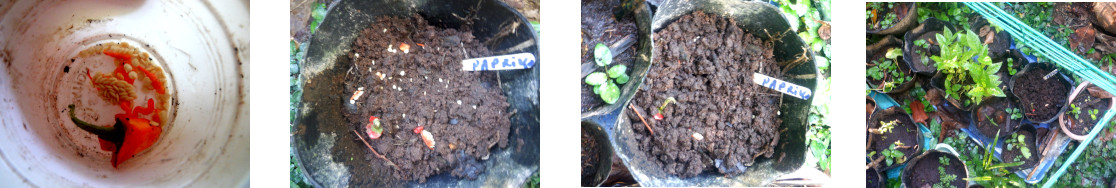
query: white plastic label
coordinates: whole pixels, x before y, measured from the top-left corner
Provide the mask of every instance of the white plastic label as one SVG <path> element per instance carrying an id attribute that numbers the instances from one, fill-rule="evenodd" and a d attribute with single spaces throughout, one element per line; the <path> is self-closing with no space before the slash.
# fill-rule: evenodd
<path id="1" fill-rule="evenodd" d="M 533 54 L 527 53 L 518 53 L 507 55 L 469 59 L 467 59 L 462 61 L 463 71 L 475 71 L 498 70 L 504 70 L 525 69 L 530 68 L 537 62 Z"/>
<path id="2" fill-rule="evenodd" d="M 791 83 L 764 75 L 758 73 L 754 73 L 753 79 L 754 83 L 796 97 L 804 100 L 810 98 L 812 91 L 808 88 Z"/>

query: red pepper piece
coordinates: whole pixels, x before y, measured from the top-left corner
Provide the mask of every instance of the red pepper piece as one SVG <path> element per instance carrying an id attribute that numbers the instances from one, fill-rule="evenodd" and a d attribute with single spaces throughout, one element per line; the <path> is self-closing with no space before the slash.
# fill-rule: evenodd
<path id="1" fill-rule="evenodd" d="M 155 109 L 153 99 L 149 99 L 147 102 L 147 106 L 148 107 L 144 108 L 141 106 L 136 106 L 132 112 L 136 114 L 142 114 L 146 115 L 151 114 L 154 110 Z"/>
<path id="2" fill-rule="evenodd" d="M 419 126 L 415 128 L 414 127 L 413 132 L 416 134 L 421 134 L 422 130 L 423 132 L 424 127 L 423 126 Z"/>
<path id="3" fill-rule="evenodd" d="M 662 114 L 661 113 L 657 113 L 654 115 L 654 119 L 657 120 L 663 120 L 664 118 Z"/>
<path id="4" fill-rule="evenodd" d="M 144 68 L 140 66 L 135 66 L 136 69 L 139 70 L 151 80 L 151 85 L 155 88 L 156 92 L 160 94 L 164 94 L 165 92 L 165 88 L 163 87 L 163 83 L 159 81 L 155 75 Z"/>
<path id="5" fill-rule="evenodd" d="M 107 50 L 101 51 L 105 54 L 116 59 L 120 59 L 123 60 L 123 64 L 131 64 L 132 60 L 131 54 L 113 52 L 106 49 Z M 119 65 L 114 71 L 114 74 L 121 74 L 124 80 L 130 84 L 134 84 L 134 79 L 130 78 L 128 73 L 123 67 L 123 65 Z"/>
<path id="6" fill-rule="evenodd" d="M 105 151 L 109 151 L 111 152 L 116 150 L 115 144 L 109 141 L 102 139 L 99 138 L 98 141 L 99 139 L 100 148 Z"/>
<path id="7" fill-rule="evenodd" d="M 123 119 L 125 123 L 125 132 L 123 144 L 121 146 L 114 154 L 112 158 L 112 163 L 113 167 L 118 167 L 119 164 L 131 158 L 136 154 L 147 149 L 157 141 L 161 133 L 161 127 L 151 126 L 149 120 L 141 118 L 126 118 L 128 119 Z"/>

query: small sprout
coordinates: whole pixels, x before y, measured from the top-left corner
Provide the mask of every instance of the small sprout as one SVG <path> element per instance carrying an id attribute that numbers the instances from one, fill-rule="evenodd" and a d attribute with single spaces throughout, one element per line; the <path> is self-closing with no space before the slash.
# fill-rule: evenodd
<path id="1" fill-rule="evenodd" d="M 664 118 L 662 114 L 662 112 L 665 108 L 666 106 L 672 102 L 677 102 L 674 97 L 668 97 L 658 109 L 657 113 L 653 117 L 657 120 L 663 120 Z"/>
<path id="2" fill-rule="evenodd" d="M 371 139 L 378 139 L 382 134 L 383 129 L 382 125 L 377 117 L 373 116 L 370 116 L 368 125 L 367 123 L 366 126 L 366 132 L 368 135 L 370 140 Z"/>
<path id="3" fill-rule="evenodd" d="M 1014 120 L 1021 119 L 1023 116 L 1022 112 L 1020 109 L 1016 108 L 1008 108 L 1007 107 L 1006 112 L 1010 114 L 1010 119 Z"/>
<path id="4" fill-rule="evenodd" d="M 700 141 L 704 139 L 704 138 L 700 133 L 696 133 L 696 132 L 692 134 L 692 137 L 696 140 Z"/>
<path id="5" fill-rule="evenodd" d="M 1091 109 L 1093 110 L 1089 110 L 1089 112 L 1091 116 L 1092 120 L 1096 120 L 1097 119 L 1097 115 L 1099 112 L 1099 110 L 1097 109 Z"/>
<path id="6" fill-rule="evenodd" d="M 433 149 L 435 145 L 435 142 L 433 137 L 431 133 L 425 130 L 422 130 L 421 132 L 421 136 L 425 144 L 429 149 Z"/>

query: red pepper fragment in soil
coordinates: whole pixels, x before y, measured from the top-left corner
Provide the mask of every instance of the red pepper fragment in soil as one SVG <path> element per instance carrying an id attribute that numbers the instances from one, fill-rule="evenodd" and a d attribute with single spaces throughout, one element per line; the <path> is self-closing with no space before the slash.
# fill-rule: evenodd
<path id="1" fill-rule="evenodd" d="M 413 132 L 416 134 L 421 134 L 422 130 L 423 132 L 424 127 L 423 126 L 419 126 L 415 128 L 414 127 Z"/>
<path id="2" fill-rule="evenodd" d="M 662 114 L 660 113 L 656 113 L 653 118 L 656 120 L 663 120 L 664 118 Z"/>
<path id="3" fill-rule="evenodd" d="M 370 116 L 368 125 L 367 123 L 366 126 L 366 133 L 369 137 L 369 139 L 377 139 L 382 136 L 382 133 L 383 129 L 378 118 L 374 116 Z"/>
<path id="4" fill-rule="evenodd" d="M 409 47 L 410 47 L 409 45 L 405 43 L 401 43 L 400 47 L 399 48 L 399 49 L 405 51 L 403 52 L 408 53 L 409 51 Z"/>
<path id="5" fill-rule="evenodd" d="M 435 147 L 435 142 L 431 133 L 427 131 L 423 130 L 422 130 L 420 134 L 425 144 L 429 149 L 433 149 L 434 145 Z"/>

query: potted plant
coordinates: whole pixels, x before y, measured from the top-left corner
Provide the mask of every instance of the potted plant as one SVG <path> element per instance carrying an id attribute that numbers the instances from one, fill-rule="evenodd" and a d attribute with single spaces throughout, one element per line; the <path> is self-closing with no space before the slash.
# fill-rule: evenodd
<path id="1" fill-rule="evenodd" d="M 1033 126 L 1024 126 L 1015 133 L 1009 134 L 1003 140 L 1001 158 L 1001 162 L 1009 164 L 1019 164 L 1017 165 L 1010 165 L 1004 168 L 1011 172 L 1034 167 L 1042 158 L 1041 152 L 1038 151 L 1037 142 L 1038 134 Z"/>
<path id="2" fill-rule="evenodd" d="M 902 180 L 903 185 L 907 187 L 953 187 L 957 188 L 966 187 L 969 172 L 964 163 L 960 158 L 953 154 L 937 150 L 929 150 L 922 154 L 913 158 L 909 164 L 902 172 L 900 176 Z"/>
<path id="3" fill-rule="evenodd" d="M 867 146 L 868 157 L 873 161 L 869 163 L 869 167 L 878 167 L 883 171 L 891 169 L 905 163 L 921 151 L 920 147 L 922 139 L 921 133 L 911 117 L 905 113 L 903 109 L 897 106 L 894 106 L 874 113 L 868 122 L 867 130 L 866 131 L 868 135 Z"/>
<path id="4" fill-rule="evenodd" d="M 904 58 L 912 71 L 927 76 L 933 76 L 937 71 L 936 62 L 929 57 L 940 53 L 940 42 L 937 41 L 936 36 L 942 33 L 946 27 L 951 30 L 955 30 L 953 25 L 945 22 L 936 18 L 931 17 L 923 21 L 922 24 L 904 34 L 904 44 L 903 46 Z"/>
<path id="5" fill-rule="evenodd" d="M 934 36 L 941 45 L 940 55 L 929 57 L 934 61 L 939 72 L 931 81 L 931 85 L 942 92 L 949 103 L 965 111 L 971 111 L 972 107 L 991 97 L 1006 97 L 1001 86 L 1002 82 L 1000 76 L 995 73 L 1001 68 L 1001 63 L 993 63 L 988 54 L 988 48 L 980 42 L 978 36 L 974 32 L 967 30 L 954 33 L 948 28 L 944 28 L 944 32 Z"/>
<path id="6" fill-rule="evenodd" d="M 867 53 L 868 61 L 866 64 L 866 79 L 871 88 L 876 91 L 890 94 L 903 92 L 913 87 L 916 78 L 904 59 L 898 57 L 902 55 L 901 48 L 902 44 L 900 40 L 892 36 L 887 36 L 886 38 L 874 44 L 867 47 Z"/>
<path id="7" fill-rule="evenodd" d="M 1018 127 L 1022 124 L 1023 118 L 1023 113 L 1012 101 L 1004 97 L 994 97 L 980 104 L 973 110 L 971 114 L 974 125 L 979 132 L 986 137 L 995 138 L 1006 137 L 1015 132 Z M 993 136 L 1000 135 L 997 137 Z"/>
<path id="8" fill-rule="evenodd" d="M 1050 123 L 1057 120 L 1059 114 L 1065 111 L 1068 107 L 1067 99 L 1072 91 L 1073 82 L 1060 71 L 1054 73 L 1057 69 L 1053 64 L 1047 63 L 1030 63 L 1025 65 L 1023 70 L 1012 77 L 1010 81 L 1009 89 L 1013 95 L 1017 105 L 1022 109 L 1025 117 L 1032 122 L 1037 124 L 1046 123 Z"/>
<path id="9" fill-rule="evenodd" d="M 1092 94 L 1090 90 L 1086 89 L 1091 83 L 1086 81 L 1079 84 L 1069 96 L 1069 100 L 1068 107 L 1064 113 L 1059 116 L 1060 128 L 1069 137 L 1076 140 L 1083 141 L 1088 133 L 1105 113 L 1114 106 L 1114 101 L 1110 98 L 1101 98 Z"/>
<path id="10" fill-rule="evenodd" d="M 867 2 L 866 9 L 867 21 L 866 28 L 868 34 L 887 35 L 893 35 L 902 33 L 917 24 L 917 4 L 912 2 Z"/>
<path id="11" fill-rule="evenodd" d="M 627 102 L 635 92 L 650 64 L 650 60 L 641 56 L 651 56 L 651 33 L 649 27 L 651 16 L 649 7 L 644 4 L 634 4 L 637 6 L 625 6 L 624 1 L 616 0 L 589 0 L 582 1 L 581 44 L 581 106 L 582 117 L 586 117 L 610 113 L 620 108 L 626 107 Z"/>

